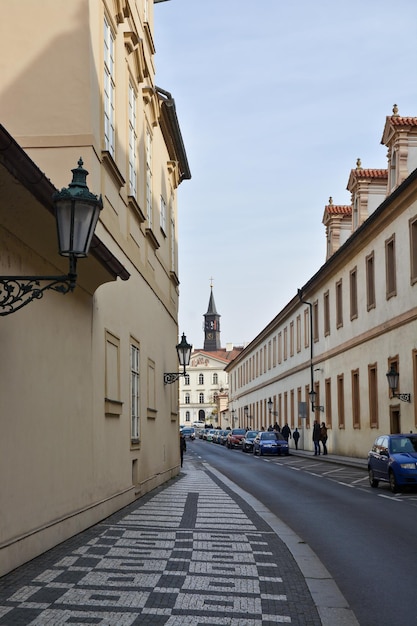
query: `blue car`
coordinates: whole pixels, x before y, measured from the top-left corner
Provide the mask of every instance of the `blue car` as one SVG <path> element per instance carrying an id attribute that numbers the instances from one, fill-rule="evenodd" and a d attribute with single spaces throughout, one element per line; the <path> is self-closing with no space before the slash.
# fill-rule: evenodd
<path id="1" fill-rule="evenodd" d="M 394 493 L 407 486 L 417 486 L 417 434 L 394 434 L 392 435 L 384 435 L 377 437 L 368 455 L 368 473 L 370 485 L 376 488 L 381 480 L 389 483 L 391 490 Z"/>
<path id="2" fill-rule="evenodd" d="M 267 431 L 263 431 L 258 433 L 253 442 L 253 454 L 256 455 L 272 454 L 279 455 L 289 455 L 289 446 L 287 441 L 280 433 Z"/>

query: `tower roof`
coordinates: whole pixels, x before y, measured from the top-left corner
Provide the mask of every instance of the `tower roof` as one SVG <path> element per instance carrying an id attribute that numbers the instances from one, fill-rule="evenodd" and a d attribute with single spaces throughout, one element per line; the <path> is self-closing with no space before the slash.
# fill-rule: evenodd
<path id="1" fill-rule="evenodd" d="M 213 294 L 213 289 L 211 285 L 211 290 L 208 307 L 207 313 L 204 315 L 219 315 L 216 309 L 216 307 Z"/>

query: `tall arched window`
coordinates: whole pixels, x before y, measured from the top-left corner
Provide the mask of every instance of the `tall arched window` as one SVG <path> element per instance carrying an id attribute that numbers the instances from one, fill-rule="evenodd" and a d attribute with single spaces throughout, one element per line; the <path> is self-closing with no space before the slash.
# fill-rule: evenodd
<path id="1" fill-rule="evenodd" d="M 190 394 L 188 393 L 186 394 L 185 395 L 185 404 L 190 404 Z"/>
<path id="2" fill-rule="evenodd" d="M 186 418 L 186 422 L 189 422 L 190 420 L 190 411 L 186 411 L 185 418 Z"/>
<path id="3" fill-rule="evenodd" d="M 213 384 L 218 384 L 218 375 L 219 374 L 215 373 L 213 375 Z"/>
<path id="4" fill-rule="evenodd" d="M 202 385 L 204 384 L 204 374 L 200 373 L 199 376 L 199 384 Z"/>
<path id="5" fill-rule="evenodd" d="M 204 403 L 204 393 L 200 393 L 199 396 L 199 403 L 202 404 Z"/>

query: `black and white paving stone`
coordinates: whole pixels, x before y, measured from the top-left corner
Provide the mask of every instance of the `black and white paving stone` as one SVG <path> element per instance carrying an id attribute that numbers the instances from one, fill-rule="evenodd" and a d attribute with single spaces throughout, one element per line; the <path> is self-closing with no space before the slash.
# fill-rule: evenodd
<path id="1" fill-rule="evenodd" d="M 286 546 L 246 502 L 209 471 L 193 465 L 190 461 L 178 478 L 146 496 L 99 524 L 0 579 L 0 626 L 138 626 L 272 626 L 278 624 L 290 624 L 302 626 L 319 626 L 321 621 L 302 574 Z"/>

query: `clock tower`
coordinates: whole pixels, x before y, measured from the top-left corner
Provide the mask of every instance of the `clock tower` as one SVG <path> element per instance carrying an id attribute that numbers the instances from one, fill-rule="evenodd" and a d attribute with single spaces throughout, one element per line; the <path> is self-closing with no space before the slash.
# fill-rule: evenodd
<path id="1" fill-rule="evenodd" d="M 204 351 L 215 351 L 221 349 L 220 336 L 220 316 L 217 312 L 214 300 L 212 284 L 207 313 L 204 316 Z"/>

